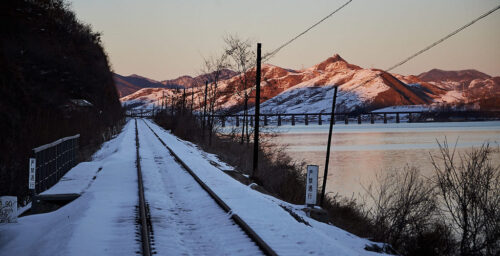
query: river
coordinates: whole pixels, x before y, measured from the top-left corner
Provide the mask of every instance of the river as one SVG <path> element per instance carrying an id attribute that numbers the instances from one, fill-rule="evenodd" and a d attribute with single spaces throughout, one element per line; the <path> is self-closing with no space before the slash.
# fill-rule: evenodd
<path id="1" fill-rule="evenodd" d="M 326 191 L 349 197 L 360 199 L 366 194 L 362 186 L 367 186 L 374 181 L 377 174 L 381 174 L 385 172 L 402 170 L 408 164 L 419 168 L 423 176 L 430 177 L 435 173 L 430 160 L 430 155 L 438 156 L 439 152 L 437 141 L 442 142 L 446 139 L 451 147 L 457 143 L 457 151 L 463 154 L 473 147 L 480 147 L 483 143 L 488 142 L 497 150 L 491 157 L 492 163 L 496 166 L 500 165 L 500 154 L 498 150 L 500 143 L 500 121 L 491 121 L 487 122 L 459 122 L 437 123 L 410 123 L 368 124 L 336 124 L 333 129 L 332 143 Z M 307 164 L 320 165 L 320 185 L 323 176 L 329 125 L 312 124 L 307 126 L 303 125 L 274 127 L 270 129 L 279 131 L 278 136 L 273 141 L 278 144 L 287 146 L 286 151 L 295 161 L 303 161 Z"/>

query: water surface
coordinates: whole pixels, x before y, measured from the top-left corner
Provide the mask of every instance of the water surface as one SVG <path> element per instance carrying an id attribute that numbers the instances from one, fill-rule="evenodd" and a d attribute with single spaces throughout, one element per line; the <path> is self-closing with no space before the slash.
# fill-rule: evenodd
<path id="1" fill-rule="evenodd" d="M 474 147 L 480 147 L 484 142 L 489 142 L 492 147 L 499 148 L 500 140 L 500 121 L 485 122 L 428 123 L 372 124 L 336 124 L 333 129 L 332 143 L 327 184 L 327 192 L 337 193 L 344 196 L 359 198 L 365 193 L 361 184 L 367 185 L 374 181 L 376 174 L 400 170 L 408 164 L 419 168 L 423 176 L 430 177 L 434 175 L 434 169 L 430 160 L 431 155 L 436 156 L 440 154 L 437 141 L 442 142 L 446 139 L 452 147 L 457 143 L 457 152 L 464 153 L 469 151 Z M 293 159 L 320 166 L 320 180 L 322 179 L 325 162 L 329 125 L 306 125 L 272 127 L 280 132 L 273 142 L 288 146 L 286 150 Z M 498 151 L 492 155 L 492 164 L 500 166 L 500 155 Z"/>

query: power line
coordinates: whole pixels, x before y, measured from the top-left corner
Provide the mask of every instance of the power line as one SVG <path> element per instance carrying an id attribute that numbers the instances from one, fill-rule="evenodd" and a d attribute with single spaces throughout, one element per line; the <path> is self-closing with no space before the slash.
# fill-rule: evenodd
<path id="1" fill-rule="evenodd" d="M 394 65 L 389 68 L 378 74 L 374 77 L 370 79 L 351 89 L 349 90 L 353 90 L 361 86 L 366 84 L 371 81 L 381 76 L 384 72 L 388 72 L 404 64 L 414 58 L 430 49 L 448 39 L 454 35 L 460 32 L 473 24 L 489 15 L 494 12 L 500 9 L 500 5 L 499 5 L 494 8 L 483 14 L 477 18 L 466 24 L 454 31 L 442 38 L 438 40 L 407 58 Z"/>
<path id="2" fill-rule="evenodd" d="M 351 0 L 350 0 L 344 4 L 323 18 L 293 38 L 283 44 L 271 52 L 265 55 L 262 60 L 264 62 L 268 60 L 273 57 L 282 49 L 287 46 L 300 37 L 310 31 L 310 30 L 318 25 L 342 9 L 350 3 L 353 1 Z"/>
<path id="3" fill-rule="evenodd" d="M 499 5 L 470 22 L 449 34 L 428 46 L 409 57 L 398 63 L 386 70 L 386 72 L 390 71 L 402 65 L 417 56 L 432 48 L 437 45 L 463 30 L 470 26 L 476 22 L 484 18 L 494 12 L 500 9 L 500 5 Z"/>

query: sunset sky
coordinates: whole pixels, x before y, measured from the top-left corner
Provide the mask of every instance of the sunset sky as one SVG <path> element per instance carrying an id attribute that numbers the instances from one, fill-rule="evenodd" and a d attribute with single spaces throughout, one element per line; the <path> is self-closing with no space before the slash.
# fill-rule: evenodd
<path id="1" fill-rule="evenodd" d="M 203 58 L 220 52 L 224 46 L 223 35 L 236 33 L 243 38 L 248 38 L 263 44 L 263 52 L 271 51 L 319 20 L 346 2 L 346 0 L 255 0 L 251 1 L 219 0 L 70 0 L 71 6 L 81 21 L 91 24 L 95 31 L 102 32 L 104 45 L 115 72 L 124 75 L 137 74 L 158 80 L 172 79 L 182 75 L 198 75 Z M 421 0 L 417 1 L 387 0 L 354 0 L 349 5 L 278 53 L 269 63 L 283 67 L 295 69 L 307 68 L 337 53 L 349 62 L 367 68 L 377 68 L 386 69 L 500 4 L 499 0 Z M 402 74 L 418 74 L 433 68 L 452 70 L 473 68 L 494 76 L 500 76 L 500 14 L 499 10 L 446 41 L 393 71 Z"/>

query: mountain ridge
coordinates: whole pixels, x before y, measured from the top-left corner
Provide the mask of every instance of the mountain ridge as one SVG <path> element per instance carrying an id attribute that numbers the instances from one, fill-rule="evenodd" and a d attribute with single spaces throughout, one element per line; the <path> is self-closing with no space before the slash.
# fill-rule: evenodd
<path id="1" fill-rule="evenodd" d="M 288 69 L 269 64 L 262 64 L 261 100 L 263 111 L 272 112 L 329 112 L 333 86 L 339 86 L 338 111 L 354 111 L 358 110 L 369 111 L 374 109 L 400 105 L 459 104 L 478 102 L 488 99 L 490 106 L 494 106 L 500 99 L 500 84 L 498 80 L 476 70 L 454 71 L 444 71 L 436 69 L 432 69 L 419 75 L 404 75 L 389 73 L 379 69 L 361 67 L 348 62 L 337 53 L 311 67 L 299 70 Z M 241 74 L 222 81 L 218 85 L 219 95 L 217 102 L 221 109 L 237 111 L 243 107 L 243 91 L 237 93 Z M 200 88 L 193 87 L 193 92 L 195 110 L 199 105 L 203 92 Z M 245 90 L 250 97 L 249 102 L 250 106 L 254 105 L 255 92 L 251 86 Z M 254 84 L 255 68 L 246 71 L 246 75 L 251 78 L 249 84 Z M 121 101 L 135 100 L 139 98 L 132 95 Z M 140 97 L 145 98 L 146 92 L 140 92 Z M 461 82 L 451 81 L 453 77 Z M 429 78 L 433 76 L 435 80 Z"/>

